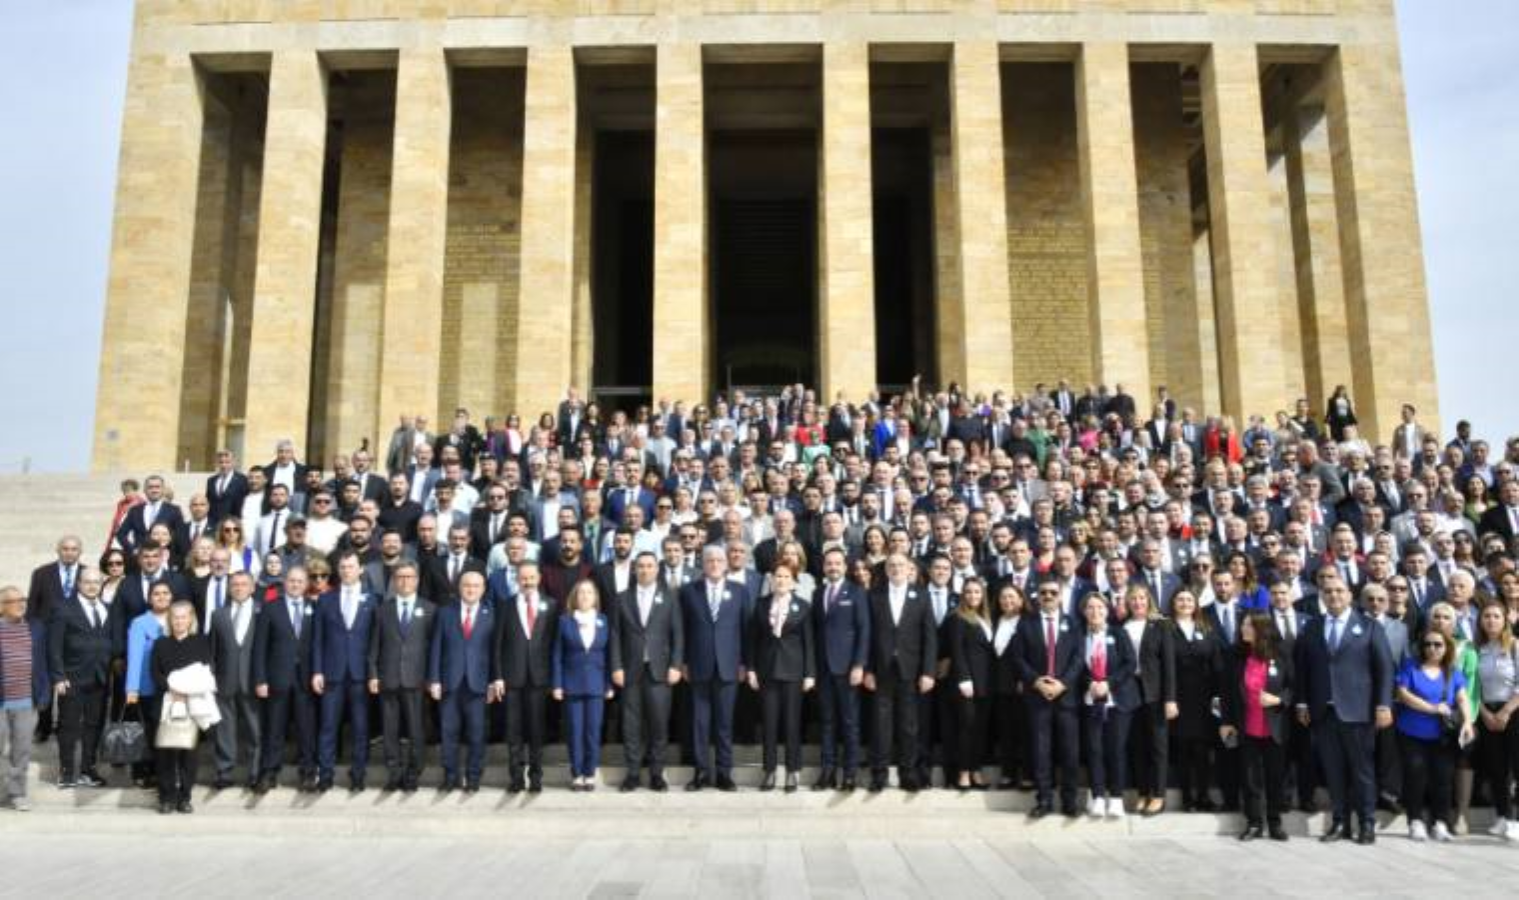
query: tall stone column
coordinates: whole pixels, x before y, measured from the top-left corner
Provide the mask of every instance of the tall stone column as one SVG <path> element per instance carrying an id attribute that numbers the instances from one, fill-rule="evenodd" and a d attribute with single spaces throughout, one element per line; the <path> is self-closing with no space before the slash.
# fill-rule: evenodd
<path id="1" fill-rule="evenodd" d="M 189 296 L 202 136 L 203 112 L 198 75 L 188 54 L 134 52 L 128 75 L 113 229 L 92 456 L 94 471 L 138 471 L 174 467 L 178 441 L 187 305 Z"/>
<path id="2" fill-rule="evenodd" d="M 298 454 L 304 454 L 310 401 L 313 337 L 327 118 L 327 76 L 315 51 L 291 50 L 274 53 L 270 81 L 251 340 L 249 352 L 244 455 L 259 463 L 271 458 L 278 440 L 294 440 Z"/>
<path id="3" fill-rule="evenodd" d="M 954 44 L 950 90 L 952 144 L 958 212 L 959 258 L 960 272 L 962 337 L 965 391 L 1013 389 L 1013 342 L 1007 230 L 1006 193 L 999 49 L 995 41 L 968 41 Z"/>
<path id="4" fill-rule="evenodd" d="M 698 403 L 707 400 L 710 370 L 711 319 L 708 298 L 706 191 L 707 187 L 702 52 L 700 44 L 661 44 L 657 47 L 654 197 L 654 249 L 652 370 L 654 399 Z"/>
<path id="5" fill-rule="evenodd" d="M 1223 409 L 1243 428 L 1249 414 L 1270 415 L 1285 402 L 1282 353 L 1270 187 L 1267 176 L 1257 51 L 1253 44 L 1213 44 L 1201 67 L 1202 102 L 1208 174 L 1211 243 Z"/>
<path id="6" fill-rule="evenodd" d="M 1353 395 L 1363 436 L 1374 442 L 1389 440 L 1403 402 L 1414 403 L 1425 427 L 1439 429 L 1430 321 L 1401 69 L 1396 34 L 1389 17 L 1384 32 L 1371 37 L 1369 43 L 1343 45 L 1325 66 L 1326 100 L 1353 375 Z"/>
<path id="7" fill-rule="evenodd" d="M 840 393 L 857 402 L 876 388 L 876 338 L 874 281 L 869 48 L 865 43 L 824 43 L 822 91 L 823 109 L 822 159 L 819 198 L 822 213 L 820 257 L 819 335 L 821 396 L 830 399 Z"/>
<path id="8" fill-rule="evenodd" d="M 1092 341 L 1092 370 L 1095 378 L 1111 387 L 1121 383 L 1143 408 L 1151 395 L 1149 354 L 1128 55 L 1127 45 L 1114 42 L 1085 43 L 1077 68 L 1077 130 L 1082 187 L 1089 235 L 1088 283 Z"/>
<path id="9" fill-rule="evenodd" d="M 1294 250 L 1294 269 L 1302 326 L 1306 392 L 1315 406 L 1339 384 L 1351 385 L 1353 376 L 1346 318 L 1344 276 L 1340 259 L 1340 237 L 1326 115 L 1321 108 L 1294 108 L 1283 112 L 1282 125 Z"/>
<path id="10" fill-rule="evenodd" d="M 574 292 L 574 228 L 577 113 L 575 63 L 570 46 L 532 46 L 528 51 L 525 93 L 521 219 L 521 251 L 520 302 L 516 333 L 516 366 L 513 376 L 512 408 L 526 421 L 535 420 L 540 413 L 555 409 L 571 384 Z"/>
<path id="11" fill-rule="evenodd" d="M 441 425 L 452 420 L 439 409 L 440 362 L 449 178 L 452 95 L 448 63 L 440 47 L 401 50 L 398 67 L 379 391 L 378 421 L 370 426 L 377 441 L 385 440 L 402 415 L 425 415 Z"/>

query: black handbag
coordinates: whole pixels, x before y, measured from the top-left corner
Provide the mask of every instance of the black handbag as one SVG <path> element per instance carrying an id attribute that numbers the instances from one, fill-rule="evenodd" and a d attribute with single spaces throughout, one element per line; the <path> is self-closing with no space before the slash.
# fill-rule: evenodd
<path id="1" fill-rule="evenodd" d="M 100 742 L 102 755 L 110 765 L 131 765 L 145 760 L 149 753 L 144 725 L 141 721 L 141 703 L 131 705 L 138 713 L 138 721 L 126 721 L 126 708 L 122 709 L 118 719 L 105 723 Z"/>

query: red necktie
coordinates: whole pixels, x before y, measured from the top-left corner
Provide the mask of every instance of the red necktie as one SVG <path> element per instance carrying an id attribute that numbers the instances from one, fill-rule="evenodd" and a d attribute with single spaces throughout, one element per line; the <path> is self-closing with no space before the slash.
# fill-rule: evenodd
<path id="1" fill-rule="evenodd" d="M 1091 657 L 1090 666 L 1093 679 L 1099 681 L 1105 681 L 1107 676 L 1106 667 L 1105 642 L 1103 636 L 1098 636 L 1094 645 Z"/>
<path id="2" fill-rule="evenodd" d="M 1056 646 L 1055 625 L 1053 617 L 1045 616 L 1046 630 L 1045 638 L 1046 642 L 1047 658 L 1046 675 L 1053 678 L 1056 670 L 1055 650 Z"/>
<path id="3" fill-rule="evenodd" d="M 473 627 L 473 611 L 467 610 L 464 615 L 464 619 L 462 624 L 463 636 L 467 641 L 471 638 Z"/>

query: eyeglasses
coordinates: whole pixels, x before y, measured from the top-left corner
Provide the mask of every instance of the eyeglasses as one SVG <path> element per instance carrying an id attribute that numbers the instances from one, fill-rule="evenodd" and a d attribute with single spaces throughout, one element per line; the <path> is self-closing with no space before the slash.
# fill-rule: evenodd
<path id="1" fill-rule="evenodd" d="M 673 505 L 668 503 L 660 503 L 656 504 L 656 510 L 673 510 Z"/>

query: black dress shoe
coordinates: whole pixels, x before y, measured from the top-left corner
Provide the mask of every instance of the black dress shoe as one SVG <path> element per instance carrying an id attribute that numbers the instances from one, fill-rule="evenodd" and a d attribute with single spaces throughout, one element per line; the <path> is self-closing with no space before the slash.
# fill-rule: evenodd
<path id="1" fill-rule="evenodd" d="M 408 773 L 403 779 L 401 785 L 401 790 L 405 793 L 413 793 L 418 790 L 419 780 L 417 773 Z"/>
<path id="2" fill-rule="evenodd" d="M 382 793 L 392 793 L 401 789 L 404 780 L 399 775 L 390 775 L 387 779 L 382 788 Z"/>
<path id="3" fill-rule="evenodd" d="M 619 791 L 623 793 L 629 793 L 635 791 L 639 788 L 640 784 L 639 778 L 635 775 L 629 775 L 624 778 L 619 787 Z"/>
<path id="4" fill-rule="evenodd" d="M 886 775 L 877 773 L 872 775 L 868 784 L 867 790 L 873 794 L 882 792 L 887 786 L 887 779 Z"/>
<path id="5" fill-rule="evenodd" d="M 686 785 L 684 789 L 688 792 L 696 792 L 701 790 L 708 785 L 707 778 L 705 773 L 698 771 Z"/>
<path id="6" fill-rule="evenodd" d="M 1049 804 L 1037 804 L 1029 811 L 1028 816 L 1031 820 L 1039 820 L 1051 814 L 1053 810 Z"/>
<path id="7" fill-rule="evenodd" d="M 1238 839 L 1242 842 L 1254 841 L 1263 837 L 1263 828 L 1257 824 L 1253 824 L 1248 826 L 1239 834 Z"/>
<path id="8" fill-rule="evenodd" d="M 333 779 L 330 777 L 320 777 L 316 783 L 315 791 L 319 793 L 325 793 L 329 791 L 333 788 Z"/>
<path id="9" fill-rule="evenodd" d="M 736 792 L 737 786 L 729 773 L 722 773 L 717 776 L 715 783 L 716 789 L 722 792 Z"/>
<path id="10" fill-rule="evenodd" d="M 528 792 L 534 794 L 542 793 L 542 781 L 541 776 L 533 776 L 529 778 Z"/>
<path id="11" fill-rule="evenodd" d="M 457 789 L 459 785 L 457 778 L 453 776 L 446 776 L 439 789 L 440 793 L 445 794 L 449 793 Z"/>
<path id="12" fill-rule="evenodd" d="M 364 777 L 355 777 L 351 776 L 349 780 L 349 792 L 355 794 L 363 792 L 366 788 L 366 783 Z"/>
<path id="13" fill-rule="evenodd" d="M 763 792 L 769 792 L 774 790 L 776 785 L 776 777 L 773 769 L 765 772 L 761 783 L 758 789 Z"/>
<path id="14" fill-rule="evenodd" d="M 1068 819 L 1075 819 L 1080 817 L 1080 811 L 1074 802 L 1069 804 L 1062 804 L 1061 815 Z"/>
<path id="15" fill-rule="evenodd" d="M 463 792 L 466 794 L 472 794 L 477 793 L 480 789 L 480 782 L 477 780 L 468 780 L 463 787 Z"/>
<path id="16" fill-rule="evenodd" d="M 788 771 L 784 788 L 784 793 L 794 793 L 798 790 L 799 780 L 798 774 L 792 771 Z"/>
<path id="17" fill-rule="evenodd" d="M 227 790 L 233 786 L 233 782 L 231 778 L 224 776 L 217 776 L 213 781 L 211 786 L 213 790 L 218 791 Z"/>
<path id="18" fill-rule="evenodd" d="M 1349 830 L 1345 824 L 1346 823 L 1335 821 L 1329 827 L 1319 839 L 1323 843 L 1332 843 L 1349 837 Z"/>
<path id="19" fill-rule="evenodd" d="M 167 801 L 160 801 L 158 805 L 158 813 L 161 815 L 172 814 L 175 809 L 175 805 Z"/>
<path id="20" fill-rule="evenodd" d="M 920 784 L 916 776 L 912 775 L 899 773 L 899 786 L 902 791 L 909 793 L 917 793 L 920 788 Z"/>
<path id="21" fill-rule="evenodd" d="M 839 786 L 839 790 L 846 793 L 853 792 L 856 788 L 856 779 L 854 773 L 846 773 L 843 778 Z"/>
<path id="22" fill-rule="evenodd" d="M 1363 825 L 1356 836 L 1355 841 L 1356 845 L 1371 845 L 1375 843 L 1375 832 L 1374 827 L 1369 825 Z"/>
<path id="23" fill-rule="evenodd" d="M 669 787 L 668 783 L 662 775 L 651 776 L 650 785 L 651 790 L 657 793 L 663 793 L 668 791 Z"/>
<path id="24" fill-rule="evenodd" d="M 252 792 L 256 795 L 262 796 L 274 787 L 274 779 L 268 775 L 264 775 L 257 779 L 251 786 Z"/>
<path id="25" fill-rule="evenodd" d="M 1199 812 L 1206 813 L 1212 813 L 1217 811 L 1218 807 L 1211 798 L 1204 797 L 1196 800 L 1194 803 L 1194 809 Z"/>
<path id="26" fill-rule="evenodd" d="M 833 769 L 824 768 L 812 786 L 812 790 L 817 791 L 824 791 L 835 787 L 835 774 Z"/>
<path id="27" fill-rule="evenodd" d="M 511 779 L 508 786 L 507 790 L 509 794 L 517 794 L 522 793 L 525 789 L 525 783 L 520 777 Z"/>
<path id="28" fill-rule="evenodd" d="M 1284 842 L 1288 840 L 1288 836 L 1283 826 L 1280 822 L 1274 822 L 1268 824 L 1268 834 L 1271 840 L 1280 842 Z"/>
<path id="29" fill-rule="evenodd" d="M 1313 798 L 1301 799 L 1297 806 L 1298 810 L 1305 814 L 1316 814 L 1319 810 L 1317 802 Z"/>
<path id="30" fill-rule="evenodd" d="M 184 814 L 190 814 L 194 812 L 193 806 L 190 800 L 185 799 L 180 801 L 179 801 L 175 808 L 177 813 Z"/>

